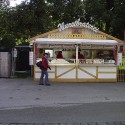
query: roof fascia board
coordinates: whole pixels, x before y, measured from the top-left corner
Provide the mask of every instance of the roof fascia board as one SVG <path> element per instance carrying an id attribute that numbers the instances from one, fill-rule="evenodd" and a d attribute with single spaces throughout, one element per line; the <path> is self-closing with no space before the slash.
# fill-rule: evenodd
<path id="1" fill-rule="evenodd" d="M 105 36 L 114 40 L 118 42 L 123 42 L 123 41 L 110 35 L 100 31 L 97 32 Z"/>
<path id="2" fill-rule="evenodd" d="M 30 41 L 32 41 L 38 38 L 40 38 L 50 34 L 51 33 L 57 32 L 58 30 L 59 29 L 54 29 L 54 30 L 41 34 L 34 37 L 30 38 Z"/>

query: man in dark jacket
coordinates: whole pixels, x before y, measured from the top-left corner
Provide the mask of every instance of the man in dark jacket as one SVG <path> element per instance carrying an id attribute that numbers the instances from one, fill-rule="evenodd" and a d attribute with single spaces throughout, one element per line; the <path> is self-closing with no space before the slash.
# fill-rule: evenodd
<path id="1" fill-rule="evenodd" d="M 48 64 L 48 59 L 47 61 L 48 55 L 47 53 L 44 53 L 44 56 L 42 58 L 42 62 L 41 75 L 39 82 L 39 85 L 44 85 L 43 82 L 43 78 L 45 74 L 45 85 L 50 86 L 50 84 L 48 80 L 48 74 L 47 69 L 49 68 L 51 70 L 50 66 Z"/>

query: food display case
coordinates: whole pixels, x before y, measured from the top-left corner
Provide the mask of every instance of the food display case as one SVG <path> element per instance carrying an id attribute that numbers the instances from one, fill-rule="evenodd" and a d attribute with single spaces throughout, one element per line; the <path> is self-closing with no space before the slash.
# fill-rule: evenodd
<path id="1" fill-rule="evenodd" d="M 104 59 L 93 59 L 93 64 L 104 64 Z"/>

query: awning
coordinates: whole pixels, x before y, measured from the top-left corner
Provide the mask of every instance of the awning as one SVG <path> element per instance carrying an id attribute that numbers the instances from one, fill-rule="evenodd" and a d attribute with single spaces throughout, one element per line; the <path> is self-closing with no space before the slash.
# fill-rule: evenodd
<path id="1" fill-rule="evenodd" d="M 38 38 L 30 42 L 31 46 L 33 43 L 44 44 L 79 44 L 88 45 L 93 44 L 96 45 L 94 44 L 99 45 L 115 45 L 122 44 L 114 40 L 101 40 L 87 39 L 57 39 L 43 38 Z"/>

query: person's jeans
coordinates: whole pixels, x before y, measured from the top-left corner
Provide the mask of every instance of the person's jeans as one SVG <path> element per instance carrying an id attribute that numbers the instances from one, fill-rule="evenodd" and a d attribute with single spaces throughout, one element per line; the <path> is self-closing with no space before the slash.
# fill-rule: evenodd
<path id="1" fill-rule="evenodd" d="M 39 82 L 39 84 L 43 84 L 43 79 L 45 74 L 45 83 L 46 85 L 49 84 L 48 81 L 48 74 L 47 70 L 42 70 L 41 72 L 41 76 Z"/>

